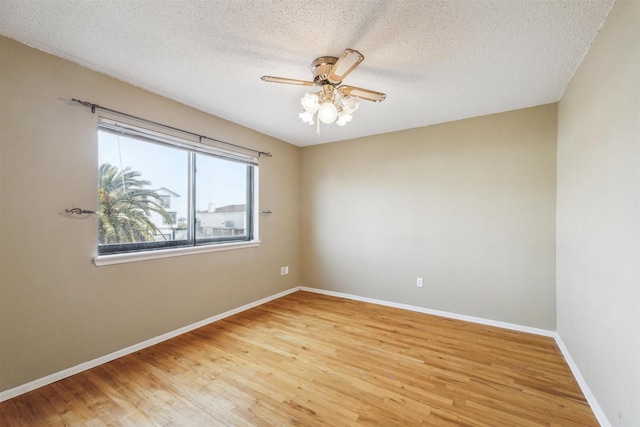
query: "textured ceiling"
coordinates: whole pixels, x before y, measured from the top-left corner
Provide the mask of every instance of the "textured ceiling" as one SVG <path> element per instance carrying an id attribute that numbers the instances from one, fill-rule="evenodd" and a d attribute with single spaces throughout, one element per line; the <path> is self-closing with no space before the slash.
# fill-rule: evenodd
<path id="1" fill-rule="evenodd" d="M 175 100 L 299 146 L 304 146 L 394 131 L 554 102 L 559 99 L 610 10 L 613 0 L 459 0 L 455 1 L 399 0 L 244 0 L 123 1 L 59 0 L 0 0 L 0 34 Z M 299 120 L 300 97 L 311 88 L 262 82 L 259 76 L 270 75 L 311 80 L 310 63 L 316 56 L 339 56 L 345 48 L 355 48 L 364 54 L 366 60 L 346 78 L 344 83 L 387 93 L 387 99 L 381 103 L 362 102 L 352 121 L 343 127 L 323 125 L 318 136 L 314 128 Z"/>

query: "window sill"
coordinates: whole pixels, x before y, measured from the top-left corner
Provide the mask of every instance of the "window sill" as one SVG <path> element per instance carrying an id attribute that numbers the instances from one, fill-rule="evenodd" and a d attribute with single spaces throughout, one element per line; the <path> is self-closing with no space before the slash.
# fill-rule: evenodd
<path id="1" fill-rule="evenodd" d="M 96 266 L 103 266 L 117 264 L 126 263 L 181 256 L 211 252 L 237 249 L 260 246 L 260 240 L 254 240 L 247 242 L 227 243 L 223 244 L 196 246 L 179 248 L 165 249 L 153 251 L 137 252 L 106 255 L 95 256 L 93 260 Z"/>

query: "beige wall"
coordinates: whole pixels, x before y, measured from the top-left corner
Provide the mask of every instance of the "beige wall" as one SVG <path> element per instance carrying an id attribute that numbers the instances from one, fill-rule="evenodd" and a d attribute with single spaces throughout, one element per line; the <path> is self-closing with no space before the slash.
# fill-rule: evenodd
<path id="1" fill-rule="evenodd" d="M 544 106 L 342 142 L 305 147 L 302 154 L 302 187 L 303 285 L 550 330 L 555 330 L 555 250 L 556 104 Z M 424 277 L 424 288 L 416 288 L 416 277 Z"/>
<path id="2" fill-rule="evenodd" d="M 0 37 L 0 263 L 0 391 L 25 383 L 293 287 L 300 283 L 299 229 L 300 149 L 123 83 L 4 38 Z M 273 158 L 262 158 L 260 170 L 260 199 L 262 208 L 273 210 L 273 215 L 261 218 L 260 227 L 263 244 L 259 247 L 100 267 L 91 264 L 96 248 L 96 217 L 78 218 L 63 213 L 68 207 L 97 208 L 97 160 L 96 119 L 88 109 L 68 102 L 73 96 L 185 129 L 273 153 Z M 280 265 L 290 265 L 289 276 L 280 276 Z"/>
<path id="3" fill-rule="evenodd" d="M 640 25 L 640 1 L 618 0 L 588 54 L 576 73 L 559 104 L 558 147 L 557 268 L 557 330 L 611 424 L 615 426 L 638 426 L 640 422 Z"/>

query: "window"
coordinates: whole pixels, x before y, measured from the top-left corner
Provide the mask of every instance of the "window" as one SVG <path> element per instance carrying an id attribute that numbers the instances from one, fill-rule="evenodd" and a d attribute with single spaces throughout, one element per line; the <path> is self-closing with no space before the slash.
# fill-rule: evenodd
<path id="1" fill-rule="evenodd" d="M 237 242 L 248 242 L 254 240 L 254 199 L 257 170 L 257 158 L 238 152 L 234 152 L 127 124 L 101 118 L 98 130 L 99 151 L 98 216 L 98 255 L 159 250 Z"/>
<path id="2" fill-rule="evenodd" d="M 162 221 L 163 219 L 163 224 L 168 225 L 166 224 L 171 225 L 176 223 L 177 219 L 177 213 L 175 212 L 166 212 L 167 216 L 163 216 Z M 163 203 L 162 205 L 164 207 L 165 207 Z"/>
<path id="3" fill-rule="evenodd" d="M 165 195 L 159 195 L 159 201 L 162 207 L 165 208 L 170 208 L 171 204 L 170 205 L 171 196 Z"/>

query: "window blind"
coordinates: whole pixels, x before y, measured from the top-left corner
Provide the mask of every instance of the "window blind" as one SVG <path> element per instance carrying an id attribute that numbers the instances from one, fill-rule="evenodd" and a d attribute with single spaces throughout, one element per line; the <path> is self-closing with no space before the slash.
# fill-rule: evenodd
<path id="1" fill-rule="evenodd" d="M 181 136 L 170 134 L 161 130 L 149 129 L 148 126 L 143 127 L 118 121 L 104 117 L 100 117 L 98 123 L 98 128 L 103 131 L 143 139 L 149 142 L 168 145 L 176 148 L 207 155 L 253 166 L 258 166 L 259 158 L 249 150 L 244 151 L 241 147 L 237 147 L 230 148 L 219 143 L 206 137 L 202 137 L 197 141 L 192 134 L 186 134 Z"/>

